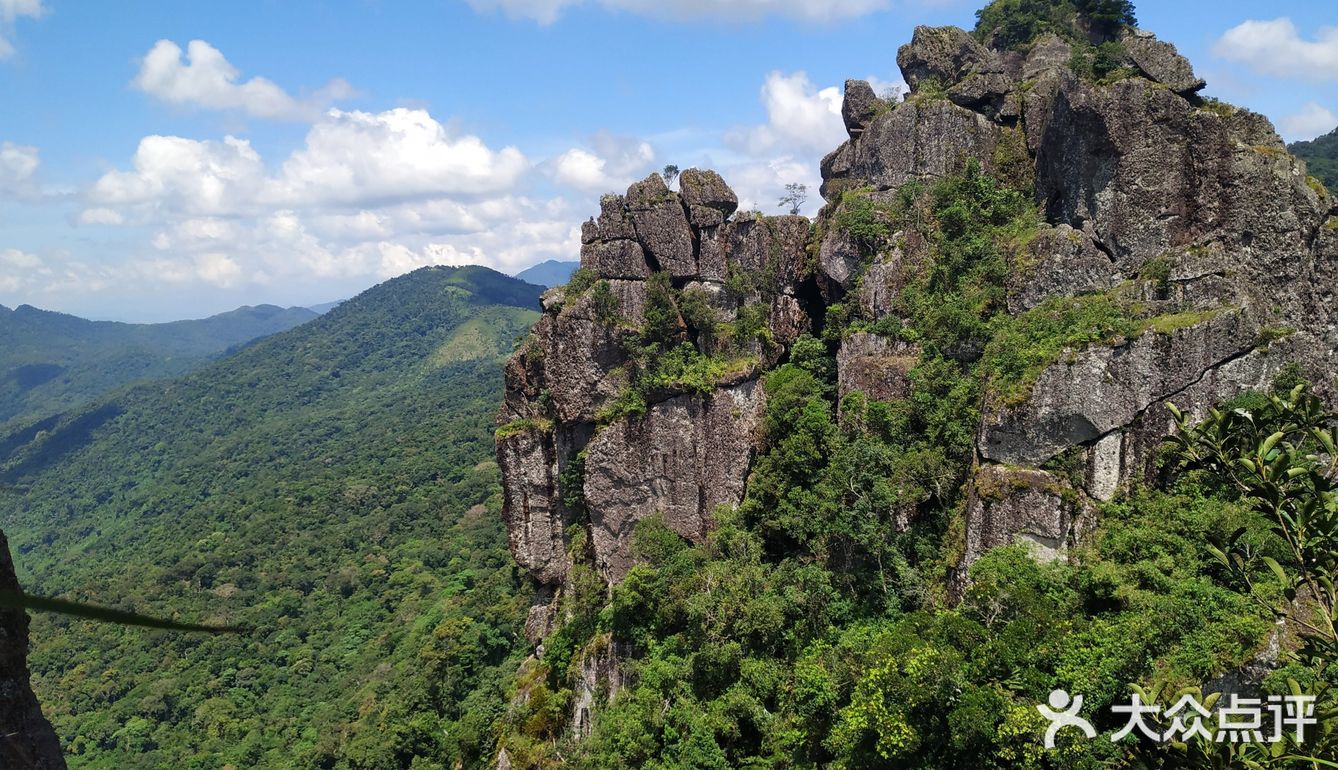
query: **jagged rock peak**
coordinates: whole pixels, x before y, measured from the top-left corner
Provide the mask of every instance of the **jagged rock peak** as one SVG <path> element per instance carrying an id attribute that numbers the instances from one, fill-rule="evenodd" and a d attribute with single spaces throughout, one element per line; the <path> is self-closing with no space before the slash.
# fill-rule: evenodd
<path id="1" fill-rule="evenodd" d="M 737 214 L 738 196 L 715 171 L 688 168 L 680 174 L 677 193 L 657 174 L 633 184 L 625 194 L 604 196 L 599 216 L 584 225 L 581 268 L 570 284 L 545 294 L 543 317 L 506 367 L 506 399 L 498 419 L 497 449 L 504 485 L 503 509 L 514 555 L 541 585 L 562 586 L 573 563 L 571 531 L 582 530 L 588 550 L 580 556 L 611 582 L 620 580 L 632 565 L 631 536 L 636 523 L 655 514 L 682 536 L 699 542 L 713 526 L 715 509 L 739 504 L 756 446 L 764 399 L 757 375 L 782 359 L 790 343 L 814 326 L 804 303 L 816 283 L 808 253 L 811 223 L 805 217 Z M 707 383 L 672 369 L 685 356 L 713 375 Z"/>

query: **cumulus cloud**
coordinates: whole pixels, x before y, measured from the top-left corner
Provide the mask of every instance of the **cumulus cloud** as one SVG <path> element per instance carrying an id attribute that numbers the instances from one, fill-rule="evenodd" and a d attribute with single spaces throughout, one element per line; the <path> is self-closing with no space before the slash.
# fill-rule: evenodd
<path id="1" fill-rule="evenodd" d="M 229 136 L 220 142 L 195 140 L 171 136 L 152 135 L 142 139 L 132 159 L 132 169 L 111 171 L 99 179 L 88 192 L 88 198 L 100 209 L 112 210 L 123 209 L 135 210 L 141 217 L 151 212 L 196 215 L 229 215 L 254 205 L 269 183 L 263 162 L 249 142 Z"/>
<path id="2" fill-rule="evenodd" d="M 82 216 L 86 219 L 110 219 L 101 210 L 134 214 L 133 218 L 150 220 L 167 212 L 189 216 L 227 216 L 250 215 L 280 207 L 349 206 L 385 205 L 396 201 L 493 195 L 510 190 L 531 164 L 517 148 L 491 149 L 477 136 L 453 134 L 423 110 L 396 109 L 378 114 L 332 110 L 310 129 L 303 147 L 295 152 L 272 174 L 250 142 L 230 136 L 219 142 L 158 135 L 142 138 L 128 170 L 108 171 L 86 194 L 93 207 Z"/>
<path id="3" fill-rule="evenodd" d="M 276 163 L 267 162 L 248 141 L 230 136 L 215 142 L 168 136 L 145 136 L 127 166 L 106 173 L 85 191 L 81 224 L 151 226 L 150 252 L 129 258 L 107 280 L 123 282 L 191 283 L 222 287 L 346 279 L 387 278 L 423 265 L 473 263 L 513 271 L 548 258 L 571 259 L 579 250 L 579 216 L 563 199 L 534 200 L 519 193 L 534 165 L 515 147 L 493 148 L 480 138 L 447 128 L 422 110 L 397 109 L 379 113 L 328 111 L 311 127 L 302 145 Z M 634 143 L 600 135 L 590 145 L 606 159 L 606 173 L 621 173 L 643 151 Z"/>
<path id="4" fill-rule="evenodd" d="M 159 40 L 142 60 L 140 70 L 131 84 L 136 88 L 169 104 L 216 110 L 235 110 L 258 118 L 284 120 L 311 120 L 332 102 L 351 96 L 352 88 L 343 80 L 335 80 L 307 98 L 296 98 L 274 83 L 262 77 L 239 81 L 240 73 L 219 50 L 202 40 L 190 40 L 184 53 L 180 46 L 170 40 Z"/>
<path id="5" fill-rule="evenodd" d="M 731 131 L 725 140 L 736 149 L 756 156 L 792 149 L 828 152 L 846 138 L 841 113 L 843 95 L 841 89 L 835 86 L 817 89 L 803 71 L 789 74 L 776 71 L 769 74 L 761 89 L 761 98 L 769 119 L 763 125 Z"/>
<path id="6" fill-rule="evenodd" d="M 862 16 L 888 7 L 888 0 L 675 0 L 669 3 L 662 0 L 467 0 L 476 11 L 491 12 L 499 11 L 512 18 L 529 19 L 542 24 L 552 24 L 568 8 L 593 4 L 609 10 L 630 12 L 654 17 L 679 20 L 712 19 L 735 21 L 752 21 L 771 16 L 776 16 L 812 22 L 828 22 Z"/>
<path id="7" fill-rule="evenodd" d="M 592 138 L 590 149 L 574 148 L 545 164 L 547 173 L 557 182 L 585 192 L 605 192 L 618 190 L 643 177 L 651 169 L 656 157 L 653 147 L 646 141 L 601 132 Z"/>
<path id="8" fill-rule="evenodd" d="M 1332 131 L 1338 128 L 1338 115 L 1316 102 L 1311 101 L 1304 105 L 1299 112 L 1281 118 L 1278 122 L 1287 141 L 1309 140 Z"/>
<path id="9" fill-rule="evenodd" d="M 400 108 L 380 113 L 330 111 L 308 134 L 305 147 L 285 161 L 275 194 L 284 199 L 307 200 L 314 198 L 345 203 L 382 199 L 426 197 L 436 195 L 491 195 L 511 188 L 530 165 L 522 153 L 513 146 L 494 151 L 475 135 L 454 135 L 424 111 Z"/>
<path id="10" fill-rule="evenodd" d="M 41 17 L 45 11 L 42 0 L 0 0 L 0 60 L 11 58 L 16 52 L 13 41 L 13 34 L 16 21 L 20 18 L 29 18 L 36 19 Z"/>
<path id="11" fill-rule="evenodd" d="M 1314 80 L 1338 80 L 1338 27 L 1324 27 L 1319 30 L 1314 40 L 1305 40 L 1289 17 L 1281 17 L 1273 20 L 1249 20 L 1229 30 L 1215 43 L 1213 51 L 1216 56 L 1244 64 L 1257 72 L 1286 77 L 1301 77 Z"/>

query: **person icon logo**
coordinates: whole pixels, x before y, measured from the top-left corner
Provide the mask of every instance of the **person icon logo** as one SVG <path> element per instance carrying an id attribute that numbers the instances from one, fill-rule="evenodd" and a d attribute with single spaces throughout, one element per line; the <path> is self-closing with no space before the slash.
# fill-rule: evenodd
<path id="1" fill-rule="evenodd" d="M 1055 749 L 1055 738 L 1059 730 L 1069 726 L 1082 730 L 1088 739 L 1096 738 L 1096 731 L 1088 721 L 1079 716 L 1085 697 L 1081 695 L 1072 698 L 1066 690 L 1058 689 L 1051 692 L 1048 697 L 1049 709 L 1044 705 L 1037 705 L 1037 710 L 1052 723 L 1045 734 L 1044 746 L 1048 749 Z"/>

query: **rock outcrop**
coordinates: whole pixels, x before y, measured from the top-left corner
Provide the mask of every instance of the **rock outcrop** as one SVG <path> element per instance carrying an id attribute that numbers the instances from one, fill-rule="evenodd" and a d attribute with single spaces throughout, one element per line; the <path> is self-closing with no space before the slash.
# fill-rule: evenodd
<path id="1" fill-rule="evenodd" d="M 0 609 L 0 767 L 30 770 L 64 770 L 66 766 L 54 731 L 43 715 L 31 688 L 27 664 L 29 619 L 24 611 L 16 609 Z M 15 592 L 20 590 L 5 537 L 0 531 L 0 592 Z"/>
<path id="2" fill-rule="evenodd" d="M 584 287 L 575 284 L 546 294 L 544 314 L 528 341 L 506 366 L 507 396 L 499 417 L 498 458 L 504 480 L 504 510 L 513 554 L 541 585 L 561 587 L 571 565 L 572 527 L 584 529 L 593 566 L 609 582 L 619 581 L 633 564 L 631 541 L 636 523 L 656 515 L 683 537 L 700 542 L 711 529 L 717 507 L 738 505 L 755 453 L 764 397 L 758 374 L 782 358 L 788 346 L 813 325 L 805 304 L 816 280 L 808 254 L 811 222 L 802 216 L 736 215 L 738 197 L 717 173 L 689 168 L 680 175 L 680 192 L 672 192 L 657 174 L 633 185 L 624 196 L 604 196 L 599 217 L 586 223 L 583 232 L 582 267 Z M 705 390 L 700 383 L 636 388 L 637 368 L 654 364 L 633 356 L 647 318 L 651 276 L 668 277 L 678 338 L 724 369 Z M 736 330 L 741 313 L 757 319 L 761 327 L 751 333 L 706 334 L 682 307 L 693 297 L 704 297 L 721 328 Z M 628 399 L 644 401 L 644 409 L 621 410 Z"/>
<path id="3" fill-rule="evenodd" d="M 1197 97 L 1204 84 L 1172 46 L 1139 29 L 1120 35 L 1124 68 L 1098 82 L 1074 71 L 1074 45 L 1052 34 L 1037 40 L 1025 55 L 989 49 L 963 30 L 921 27 L 897 57 L 911 91 L 905 103 L 877 115 L 822 162 L 823 194 L 834 207 L 847 190 L 870 189 L 875 200 L 911 181 L 930 181 L 957 173 L 972 160 L 997 177 L 1032 184 L 1047 224 L 1013 253 L 1006 300 L 1011 314 L 1031 312 L 1048 300 L 1132 289 L 1153 321 L 1137 336 L 1066 352 L 1037 378 L 1020 400 L 988 403 L 978 436 L 979 466 L 972 476 L 963 570 L 986 548 L 1026 536 L 1053 551 L 1083 531 L 1072 527 L 1074 499 L 1110 499 L 1133 480 L 1149 476 L 1156 448 L 1173 428 L 1166 400 L 1195 415 L 1246 390 L 1265 388 L 1291 364 L 1322 386 L 1330 382 L 1338 349 L 1332 285 L 1338 248 L 1331 223 L 1338 208 L 1321 187 L 1307 183 L 1303 164 L 1288 155 L 1270 123 L 1259 115 Z M 925 257 L 925 247 L 897 232 L 868 257 L 845 235 L 828 227 L 818 246 L 820 278 L 835 297 L 857 285 L 859 304 L 874 320 L 896 315 L 896 298 Z M 895 395 L 905 375 L 898 365 L 870 378 L 870 340 L 857 334 L 843 341 L 842 387 Z M 1001 475 L 1033 481 L 1041 466 L 1070 451 L 1086 453 L 1086 488 L 1046 497 L 1035 485 L 998 483 Z M 979 494 L 984 482 L 1006 491 L 998 499 Z"/>
<path id="4" fill-rule="evenodd" d="M 845 201 L 860 196 L 879 207 L 895 200 L 908 183 L 931 184 L 975 165 L 1014 188 L 1031 192 L 1044 222 L 1009 243 L 1002 304 L 1011 316 L 1053 312 L 1057 303 L 1117 295 L 1135 309 L 1136 332 L 1059 351 L 1026 380 L 1021 393 L 987 393 L 966 480 L 965 533 L 958 579 L 985 549 L 1021 540 L 1041 558 L 1057 558 L 1091 528 L 1097 504 L 1151 473 L 1157 448 L 1173 428 L 1165 401 L 1194 414 L 1247 390 L 1266 388 L 1291 367 L 1327 386 L 1338 363 L 1338 205 L 1289 153 L 1266 118 L 1197 96 L 1204 83 L 1174 47 L 1139 29 L 1117 37 L 1113 68 L 1098 74 L 1075 65 L 1091 47 L 1048 33 L 1020 52 L 994 49 L 959 28 L 921 28 L 896 57 L 911 91 L 900 104 L 880 99 L 864 81 L 848 81 L 842 117 L 850 138 L 821 161 L 825 208 L 817 220 L 736 214 L 737 198 L 714 172 L 685 171 L 677 194 L 655 176 L 601 202 L 601 213 L 583 231 L 582 267 L 622 309 L 621 320 L 609 323 L 587 289 L 552 300 L 530 343 L 510 362 L 499 443 L 513 551 L 541 584 L 560 586 L 570 565 L 568 533 L 575 525 L 588 531 L 589 562 L 614 582 L 632 565 L 629 535 L 637 522 L 656 515 L 688 540 L 701 541 L 718 506 L 736 505 L 744 493 L 763 402 L 758 375 L 780 362 L 800 333 L 821 328 L 831 307 L 856 308 L 865 324 L 844 334 L 836 351 L 839 392 L 892 402 L 909 396 L 922 349 L 874 330 L 903 328 L 902 292 L 937 259 L 932 235 L 889 219 L 871 221 L 857 234 L 840 224 Z M 644 413 L 608 415 L 627 388 L 627 344 L 644 320 L 648 283 L 663 272 L 678 290 L 703 291 L 722 322 L 763 316 L 767 334 L 750 346 L 751 362 L 703 388 L 649 393 Z M 984 354 L 974 341 L 944 355 L 969 364 Z M 1084 471 L 1072 477 L 1042 467 L 1060 461 Z M 699 336 L 684 319 L 680 337 Z"/>

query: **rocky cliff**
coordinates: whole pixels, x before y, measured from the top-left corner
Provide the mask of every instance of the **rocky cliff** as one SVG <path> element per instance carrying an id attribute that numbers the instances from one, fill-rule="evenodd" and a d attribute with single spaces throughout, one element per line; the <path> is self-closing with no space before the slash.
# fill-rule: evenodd
<path id="1" fill-rule="evenodd" d="M 967 499 L 963 567 L 989 547 L 1026 537 L 1052 556 L 1081 531 L 1090 500 L 1107 500 L 1151 470 L 1152 453 L 1173 424 L 1162 403 L 1170 400 L 1192 413 L 1248 389 L 1265 386 L 1287 367 L 1297 367 L 1323 384 L 1334 370 L 1338 207 L 1288 151 L 1265 117 L 1197 96 L 1204 84 L 1172 46 L 1143 31 L 1125 31 L 1120 39 L 1123 62 L 1099 79 L 1075 66 L 1074 44 L 1050 34 L 1023 52 L 991 49 L 963 29 L 921 27 L 897 57 L 911 92 L 902 103 L 884 102 L 862 81 L 847 82 L 844 115 L 850 138 L 822 161 L 824 209 L 817 221 L 736 213 L 736 197 L 715 172 L 689 170 L 674 193 L 655 175 L 601 201 L 601 213 L 583 228 L 582 282 L 547 294 L 545 317 L 510 363 L 498 442 L 512 552 L 541 585 L 561 586 L 573 558 L 588 558 L 608 581 L 618 581 L 632 562 L 629 541 L 634 522 L 659 513 L 678 534 L 697 541 L 709 530 L 715 506 L 737 504 L 744 492 L 764 398 L 757 381 L 799 335 L 823 325 L 828 308 L 854 304 L 872 329 L 890 319 L 907 324 L 899 292 L 932 258 L 925 232 L 893 225 L 880 209 L 909 185 L 963 174 L 970 164 L 1033 195 L 1043 221 L 1008 257 L 1007 313 L 1016 316 L 1046 312 L 1066 298 L 1118 296 L 1137 324 L 1133 333 L 1065 349 L 1024 381 L 1022 395 L 985 398 Z M 680 294 L 702 292 L 721 321 L 754 314 L 765 323 L 746 366 L 724 369 L 705 387 L 662 387 L 648 394 L 644 410 L 620 416 L 610 408 L 629 385 L 629 341 L 645 321 L 648 279 L 663 275 Z M 887 401 L 905 397 L 917 345 L 859 330 L 839 337 L 840 389 Z M 868 234 L 841 227 L 844 212 L 861 207 L 883 226 Z M 1060 458 L 1086 466 L 1078 486 L 1040 467 Z M 600 317 L 596 295 L 602 291 L 619 308 L 616 321 Z M 683 337 L 705 351 L 697 329 L 681 318 Z M 571 554 L 571 536 L 582 529 L 587 552 Z"/>
<path id="2" fill-rule="evenodd" d="M 29 684 L 29 673 L 26 660 L 28 651 L 28 617 L 21 609 L 0 609 L 0 767 L 29 770 L 63 770 L 66 766 L 54 731 L 43 715 Z M 0 591 L 18 591 L 19 587 L 5 536 L 0 532 Z"/>

